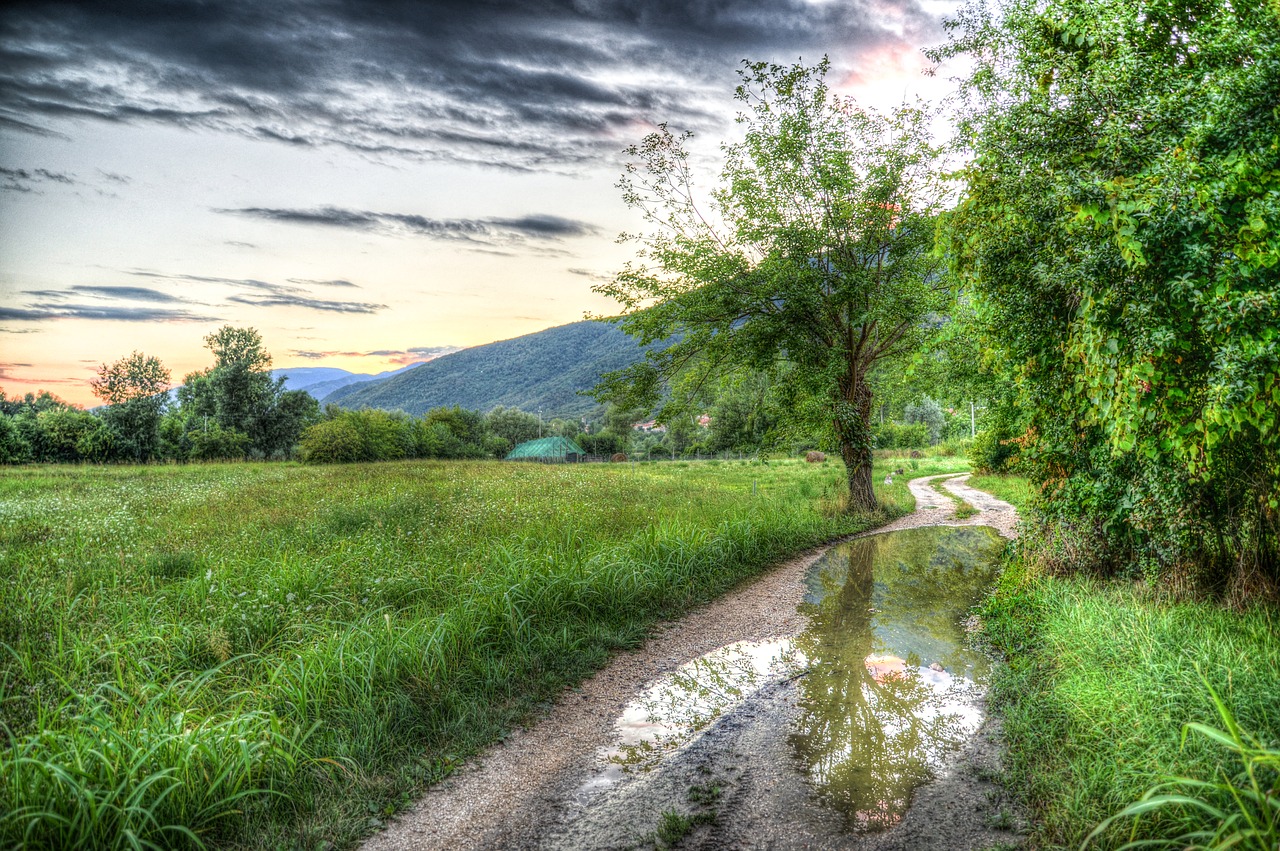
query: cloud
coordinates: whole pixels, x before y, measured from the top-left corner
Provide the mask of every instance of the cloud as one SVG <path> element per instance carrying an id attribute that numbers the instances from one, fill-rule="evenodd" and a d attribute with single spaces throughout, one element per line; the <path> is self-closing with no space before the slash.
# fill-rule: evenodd
<path id="1" fill-rule="evenodd" d="M 126 321 L 194 322 L 215 321 L 220 317 L 194 311 L 188 307 L 209 308 L 207 304 L 190 300 L 151 287 L 120 285 L 77 285 L 65 290 L 26 290 L 21 293 L 37 300 L 24 306 L 0 306 L 0 321 L 43 321 L 74 318 Z M 279 284 L 254 279 L 167 273 L 136 269 L 126 271 L 129 275 L 157 280 L 221 285 L 236 290 L 224 298 L 224 302 L 258 307 L 296 307 L 323 312 L 350 314 L 371 314 L 387 308 L 384 304 L 316 298 L 305 287 Z M 356 287 L 351 282 L 342 280 L 314 281 L 290 279 L 295 282 L 334 287 Z M 105 302 L 96 304 L 70 302 L 86 295 Z M 141 306 L 127 302 L 150 303 Z"/>
<path id="2" fill-rule="evenodd" d="M 127 286 L 87 285 L 72 286 L 70 290 L 108 298 L 131 300 L 138 301 L 180 303 L 186 300 L 151 288 Z M 55 292 L 50 292 L 49 295 L 61 296 Z M 28 291 L 34 295 L 36 291 Z"/>
<path id="3" fill-rule="evenodd" d="M 388 307 L 384 304 L 335 301 L 310 298 L 306 296 L 281 293 L 256 297 L 255 296 L 233 295 L 228 297 L 228 301 L 259 307 L 300 307 L 313 310 L 352 314 L 373 314 Z"/>
<path id="4" fill-rule="evenodd" d="M 376 212 L 327 206 L 307 209 L 251 207 L 216 210 L 222 213 L 243 216 L 281 223 L 349 229 L 391 236 L 412 236 L 470 243 L 484 247 L 496 247 L 520 244 L 557 242 L 562 239 L 594 235 L 600 232 L 598 228 L 586 222 L 545 214 L 536 214 L 515 218 L 458 219 L 437 219 L 414 214 Z"/>
<path id="5" fill-rule="evenodd" d="M 23 308 L 0 306 L 0 321 L 47 321 L 61 319 L 87 319 L 132 322 L 202 322 L 217 321 L 218 317 L 196 313 L 183 309 L 175 309 L 83 304 L 35 303 Z"/>
<path id="6" fill-rule="evenodd" d="M 613 155 L 639 128 L 659 119 L 700 130 L 726 123 L 727 70 L 745 57 L 782 62 L 832 53 L 839 70 L 854 72 L 862 51 L 920 43 L 940 37 L 938 22 L 918 0 L 569 0 L 403 3 L 366 3 L 355 0 L 286 0 L 278 3 L 121 0 L 112 3 L 74 4 L 37 0 L 6 10 L 0 32 L 0 123 L 23 132 L 54 134 L 73 121 L 163 125 L 228 133 L 300 147 L 340 146 L 367 154 L 482 163 L 521 169 L 573 166 Z"/>
<path id="7" fill-rule="evenodd" d="M 39 193 L 36 185 L 42 183 L 55 183 L 65 185 L 73 185 L 79 183 L 73 176 L 64 173 L 51 171 L 43 168 L 27 169 L 0 167 L 0 190 L 28 193 L 33 192 Z"/>
<path id="8" fill-rule="evenodd" d="M 323 280 L 317 280 L 294 278 L 290 278 L 288 282 L 304 286 L 310 285 L 319 286 L 355 288 L 360 288 L 357 284 L 343 279 Z"/>
<path id="9" fill-rule="evenodd" d="M 601 283 L 613 280 L 613 277 L 607 274 L 588 269 L 580 268 L 569 268 L 567 271 L 572 274 L 585 277 L 592 281 Z"/>
<path id="10" fill-rule="evenodd" d="M 394 350 L 385 349 L 365 351 L 309 350 L 291 350 L 290 355 L 310 360 L 319 360 L 335 357 L 367 357 L 390 358 L 392 362 L 402 365 L 427 362 L 441 356 L 459 351 L 461 347 L 444 345 L 440 346 L 411 347 L 406 349 Z"/>
<path id="11" fill-rule="evenodd" d="M 348 314 L 371 314 L 387 308 L 385 304 L 323 299 L 314 298 L 304 287 L 279 284 L 248 278 L 232 278 L 186 274 L 172 274 L 143 270 L 130 270 L 129 274 L 142 277 L 225 285 L 242 290 L 250 290 L 253 294 L 232 294 L 225 299 L 230 302 L 257 307 L 297 307 L 324 312 L 332 312 Z M 304 281 L 310 283 L 331 286 L 357 286 L 346 281 Z M 304 279 L 289 279 L 302 284 Z"/>

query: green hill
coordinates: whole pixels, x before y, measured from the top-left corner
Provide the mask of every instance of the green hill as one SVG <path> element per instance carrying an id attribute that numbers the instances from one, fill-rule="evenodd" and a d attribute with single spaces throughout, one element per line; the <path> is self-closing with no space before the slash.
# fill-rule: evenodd
<path id="1" fill-rule="evenodd" d="M 542 408 L 545 416 L 579 416 L 594 413 L 600 407 L 594 400 L 578 393 L 594 386 L 604 372 L 619 369 L 642 359 L 642 350 L 633 339 L 608 323 L 584 321 L 456 352 L 382 380 L 339 388 L 321 400 L 348 408 L 400 409 L 417 416 L 434 407 L 456 405 L 485 412 L 499 405 L 535 412 Z"/>

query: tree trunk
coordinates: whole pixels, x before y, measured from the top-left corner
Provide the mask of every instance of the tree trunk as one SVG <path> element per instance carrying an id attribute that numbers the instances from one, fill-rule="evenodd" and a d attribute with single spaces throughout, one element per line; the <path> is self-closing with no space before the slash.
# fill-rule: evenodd
<path id="1" fill-rule="evenodd" d="M 840 382 L 840 399 L 836 400 L 834 422 L 841 453 L 847 472 L 850 498 L 849 507 L 851 511 L 864 512 L 874 510 L 877 506 L 872 481 L 872 444 L 870 426 L 872 407 L 872 395 L 864 376 L 855 374 Z"/>

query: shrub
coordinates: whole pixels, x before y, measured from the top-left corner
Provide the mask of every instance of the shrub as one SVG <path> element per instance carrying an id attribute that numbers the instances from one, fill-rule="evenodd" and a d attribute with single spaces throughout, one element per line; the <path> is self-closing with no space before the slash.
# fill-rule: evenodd
<path id="1" fill-rule="evenodd" d="M 926 396 L 917 404 L 910 404 L 906 406 L 904 413 L 904 422 L 910 425 L 922 425 L 926 428 L 929 445 L 936 444 L 940 438 L 946 422 L 946 417 L 938 402 Z"/>
<path id="2" fill-rule="evenodd" d="M 876 448 L 885 449 L 902 449 L 923 447 L 929 444 L 929 436 L 928 427 L 922 423 L 908 425 L 892 422 L 888 422 L 872 429 Z"/>
<path id="3" fill-rule="evenodd" d="M 310 427 L 303 432 L 300 443 L 299 456 L 304 463 L 330 463 L 353 462 L 361 459 L 363 448 L 361 437 L 353 423 L 344 414 L 339 417 L 319 423 Z"/>
<path id="4" fill-rule="evenodd" d="M 984 429 L 977 434 L 970 445 L 969 458 L 975 470 L 980 473 L 999 473 L 1008 472 L 1016 462 L 1019 452 L 1019 447 L 1013 440 L 1017 434 L 1016 411 L 1008 407 L 997 407 L 989 415 Z"/>
<path id="5" fill-rule="evenodd" d="M 248 435 L 233 428 L 224 428 L 214 421 L 208 427 L 194 430 L 189 435 L 190 448 L 188 457 L 192 460 L 208 461 L 215 460 L 237 460 L 245 458 L 251 446 L 251 440 Z"/>
<path id="6" fill-rule="evenodd" d="M 21 464 L 31 459 L 31 448 L 29 442 L 24 438 L 17 425 L 11 417 L 0 415 L 0 464 Z"/>

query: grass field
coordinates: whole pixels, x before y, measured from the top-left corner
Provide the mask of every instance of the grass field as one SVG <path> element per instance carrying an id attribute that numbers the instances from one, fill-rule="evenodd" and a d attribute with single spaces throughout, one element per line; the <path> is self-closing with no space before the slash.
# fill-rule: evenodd
<path id="1" fill-rule="evenodd" d="M 42 467 L 0 472 L 0 715 L 7 741 L 0 755 L 0 846 L 109 848 L 202 845 L 251 848 L 349 846 L 409 802 L 412 791 L 439 778 L 556 693 L 602 664 L 611 650 L 635 645 L 656 620 L 674 616 L 798 550 L 912 509 L 905 478 L 963 467 L 960 459 L 926 459 L 888 487 L 875 477 L 886 510 L 874 517 L 844 517 L 840 465 L 777 461 L 555 466 L 425 462 L 319 467 L 261 464 L 138 468 Z"/>
<path id="2" fill-rule="evenodd" d="M 997 670 L 993 694 L 994 709 L 1003 716 L 1010 747 L 1008 786 L 1027 795 L 1035 816 L 1033 847 L 1076 850 L 1098 825 L 1172 777 L 1191 778 L 1211 786 L 1175 785 L 1157 791 L 1194 796 L 1225 815 L 1218 817 L 1194 805 L 1170 805 L 1115 822 L 1088 846 L 1114 849 L 1133 839 L 1152 841 L 1142 847 L 1275 849 L 1280 833 L 1280 612 L 1263 606 L 1239 613 L 1208 602 L 1172 604 L 1129 582 L 1102 583 L 1084 578 L 1029 577 L 1015 561 L 985 608 L 986 633 L 1009 661 Z M 1206 682 L 1221 698 L 1250 749 L 1258 794 L 1249 802 L 1251 783 L 1240 755 L 1201 731 L 1184 732 L 1184 724 L 1203 724 L 1230 735 L 1229 725 L 1218 711 Z M 1249 829 L 1245 811 L 1261 827 L 1253 839 L 1242 838 Z M 1194 831 L 1208 831 L 1196 839 L 1171 840 Z"/>

